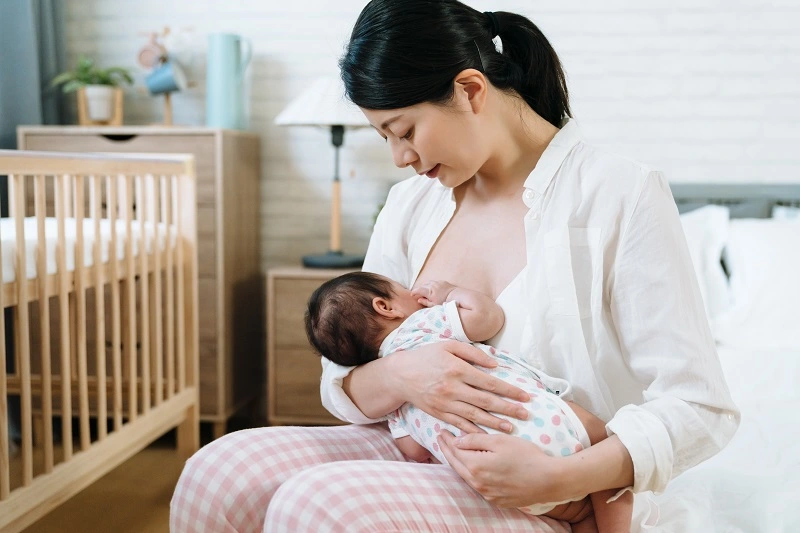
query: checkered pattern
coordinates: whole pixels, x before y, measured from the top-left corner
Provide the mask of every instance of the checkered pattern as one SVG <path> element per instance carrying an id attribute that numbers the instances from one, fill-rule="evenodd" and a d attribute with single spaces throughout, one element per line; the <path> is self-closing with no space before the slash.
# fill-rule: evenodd
<path id="1" fill-rule="evenodd" d="M 180 478 L 171 503 L 170 529 L 173 533 L 292 532 L 364 532 L 417 531 L 436 532 L 453 531 L 566 533 L 570 529 L 562 523 L 548 518 L 527 515 L 515 509 L 498 509 L 488 503 L 447 466 L 405 462 L 385 425 L 313 428 L 295 427 L 260 428 L 232 433 L 207 445 L 188 461 Z"/>

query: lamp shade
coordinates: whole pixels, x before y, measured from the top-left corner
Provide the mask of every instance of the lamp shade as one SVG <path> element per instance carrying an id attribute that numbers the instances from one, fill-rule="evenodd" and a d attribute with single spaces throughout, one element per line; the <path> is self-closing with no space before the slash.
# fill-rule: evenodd
<path id="1" fill-rule="evenodd" d="M 325 77 L 316 79 L 310 86 L 294 99 L 290 103 L 275 119 L 275 124 L 282 126 L 330 126 L 363 127 L 369 126 L 369 123 L 359 108 L 345 98 L 343 82 L 337 77 Z"/>

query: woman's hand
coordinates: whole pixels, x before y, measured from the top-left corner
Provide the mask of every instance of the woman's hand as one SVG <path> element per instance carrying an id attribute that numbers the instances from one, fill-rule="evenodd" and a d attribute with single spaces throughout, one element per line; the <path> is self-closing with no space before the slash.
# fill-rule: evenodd
<path id="1" fill-rule="evenodd" d="M 561 478 L 558 459 L 548 456 L 534 444 L 516 436 L 492 434 L 469 434 L 457 438 L 447 431 L 442 431 L 437 439 L 442 452 L 454 470 L 489 502 L 499 507 L 521 507 L 533 504 L 561 501 L 573 497 L 561 491 L 559 482 Z"/>
<path id="2" fill-rule="evenodd" d="M 528 393 L 495 377 L 489 375 L 474 367 L 470 363 L 486 367 L 495 367 L 497 362 L 479 349 L 469 344 L 457 341 L 446 341 L 395 354 L 384 359 L 391 366 L 388 376 L 390 392 L 434 417 L 453 425 L 466 433 L 484 432 L 475 424 L 479 424 L 504 432 L 510 432 L 513 428 L 508 421 L 494 416 L 491 412 L 523 420 L 529 415 L 523 407 L 501 397 L 523 402 L 531 400 Z"/>

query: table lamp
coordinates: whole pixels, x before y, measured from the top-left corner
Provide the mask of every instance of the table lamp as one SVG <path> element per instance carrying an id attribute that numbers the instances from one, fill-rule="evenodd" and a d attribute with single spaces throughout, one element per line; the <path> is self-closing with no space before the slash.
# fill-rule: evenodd
<path id="1" fill-rule="evenodd" d="M 343 254 L 341 243 L 341 182 L 339 173 L 340 149 L 343 143 L 345 128 L 368 127 L 369 123 L 366 118 L 356 106 L 345 99 L 343 85 L 339 78 L 334 77 L 317 79 L 288 105 L 275 119 L 276 124 L 282 126 L 313 126 L 331 128 L 331 141 L 335 149 L 335 158 L 331 200 L 330 237 L 330 247 L 327 253 L 303 256 L 303 266 L 314 268 L 356 268 L 362 265 L 364 256 Z"/>

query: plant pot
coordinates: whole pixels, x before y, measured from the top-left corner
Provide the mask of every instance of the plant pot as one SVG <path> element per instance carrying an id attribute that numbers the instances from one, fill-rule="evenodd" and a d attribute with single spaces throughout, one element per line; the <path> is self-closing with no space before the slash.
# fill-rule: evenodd
<path id="1" fill-rule="evenodd" d="M 101 85 L 90 85 L 78 89 L 77 96 L 79 124 L 87 126 L 118 126 L 123 124 L 123 92 L 121 88 Z"/>
<path id="2" fill-rule="evenodd" d="M 114 102 L 115 88 L 107 85 L 88 85 L 84 88 L 87 101 L 87 114 L 89 119 L 93 121 L 104 122 L 110 121 L 114 112 Z"/>

